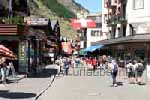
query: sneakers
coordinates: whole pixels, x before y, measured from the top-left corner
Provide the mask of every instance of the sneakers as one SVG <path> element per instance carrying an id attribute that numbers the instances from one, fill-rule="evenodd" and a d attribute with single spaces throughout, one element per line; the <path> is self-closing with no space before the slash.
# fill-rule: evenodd
<path id="1" fill-rule="evenodd" d="M 115 84 L 113 84 L 109 87 L 117 87 L 119 85 Z"/>
<path id="2" fill-rule="evenodd" d="M 119 85 L 115 84 L 114 83 L 114 87 L 117 87 Z"/>

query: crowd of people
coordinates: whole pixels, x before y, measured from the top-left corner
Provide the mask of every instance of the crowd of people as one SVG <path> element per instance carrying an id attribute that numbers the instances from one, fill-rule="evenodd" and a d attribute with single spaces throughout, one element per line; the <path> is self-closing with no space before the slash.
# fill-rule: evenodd
<path id="1" fill-rule="evenodd" d="M 69 69 L 71 67 L 75 68 L 78 67 L 85 67 L 93 69 L 93 71 L 97 70 L 98 68 L 108 71 L 106 72 L 110 72 L 112 80 L 112 84 L 113 86 L 117 86 L 117 82 L 116 80 L 118 73 L 120 65 L 119 66 L 118 61 L 109 56 L 103 55 L 103 56 L 99 58 L 93 57 L 62 57 L 57 60 L 56 61 L 57 64 L 60 68 L 60 72 L 64 72 L 65 75 L 68 75 Z M 130 85 L 131 84 L 135 84 L 135 83 L 140 85 L 143 84 L 142 80 L 141 76 L 142 77 L 144 69 L 145 69 L 143 64 L 142 60 L 129 60 L 128 62 L 127 60 L 125 64 L 124 62 L 124 69 L 126 70 L 126 74 L 128 77 Z"/>

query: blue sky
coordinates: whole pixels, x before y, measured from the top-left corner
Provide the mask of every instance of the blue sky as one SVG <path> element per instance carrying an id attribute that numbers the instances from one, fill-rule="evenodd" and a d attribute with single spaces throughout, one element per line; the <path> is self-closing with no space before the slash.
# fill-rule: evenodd
<path id="1" fill-rule="evenodd" d="M 101 12 L 102 8 L 101 10 L 101 4 L 102 6 L 101 1 L 102 0 L 74 0 L 77 2 L 83 6 L 83 7 L 87 9 L 91 12 Z"/>

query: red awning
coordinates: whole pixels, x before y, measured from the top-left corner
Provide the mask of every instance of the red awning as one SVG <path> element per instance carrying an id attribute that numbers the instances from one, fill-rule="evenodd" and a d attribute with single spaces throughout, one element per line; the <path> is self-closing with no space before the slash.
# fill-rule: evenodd
<path id="1" fill-rule="evenodd" d="M 15 54 L 13 52 L 3 45 L 0 45 L 0 56 L 6 57 L 9 58 L 16 58 Z"/>
<path id="2" fill-rule="evenodd" d="M 84 28 L 95 28 L 96 26 L 96 22 L 94 20 L 90 19 L 71 19 L 71 25 L 72 27 L 77 29 Z"/>

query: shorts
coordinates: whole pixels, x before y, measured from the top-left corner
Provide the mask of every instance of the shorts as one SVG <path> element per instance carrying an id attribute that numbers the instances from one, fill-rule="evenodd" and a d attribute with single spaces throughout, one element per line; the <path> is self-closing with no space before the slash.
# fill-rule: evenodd
<path id="1" fill-rule="evenodd" d="M 128 72 L 128 76 L 129 78 L 134 77 L 135 77 L 135 72 Z"/>
<path id="2" fill-rule="evenodd" d="M 137 77 L 142 77 L 143 73 L 143 71 L 137 71 Z"/>

